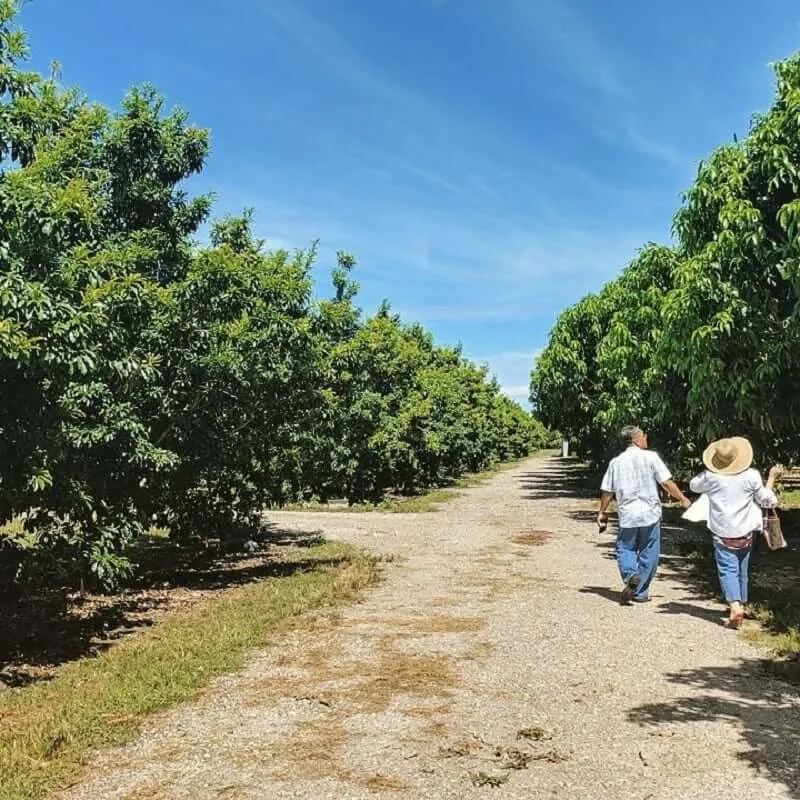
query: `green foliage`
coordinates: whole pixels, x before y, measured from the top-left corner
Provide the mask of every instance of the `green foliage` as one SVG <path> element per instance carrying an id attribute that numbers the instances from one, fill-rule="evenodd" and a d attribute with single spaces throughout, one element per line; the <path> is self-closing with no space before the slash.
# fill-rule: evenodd
<path id="1" fill-rule="evenodd" d="M 596 450 L 600 445 L 597 427 L 594 421 L 594 404 L 602 392 L 601 379 L 597 366 L 596 353 L 608 323 L 609 314 L 601 296 L 589 295 L 560 316 L 551 335 L 548 347 L 539 355 L 531 383 L 531 403 L 545 425 L 558 428 L 569 439 L 589 451 Z"/>
<path id="2" fill-rule="evenodd" d="M 0 592 L 31 578 L 112 586 L 132 572 L 131 546 L 155 522 L 183 539 L 251 537 L 265 507 L 308 498 L 345 497 L 352 502 L 381 499 L 387 491 L 415 492 L 530 452 L 547 437 L 540 424 L 502 394 L 498 386 L 456 350 L 438 347 L 423 327 L 404 324 L 385 305 L 367 319 L 355 305 L 358 287 L 352 279 L 354 256 L 340 252 L 333 274 L 333 298 L 315 301 L 310 273 L 317 251 L 269 252 L 252 234 L 251 212 L 211 223 L 209 243 L 201 245 L 194 238 L 211 214 L 210 197 L 188 197 L 184 181 L 201 171 L 208 153 L 208 133 L 191 125 L 184 111 L 168 111 L 152 86 L 132 90 L 115 113 L 17 64 L 28 54 L 24 33 L 15 27 L 16 3 L 0 0 L 0 390 L 0 523 L 13 523 L 0 530 Z"/>
<path id="3" fill-rule="evenodd" d="M 352 305 L 353 287 L 345 277 L 355 263 L 340 256 L 339 265 L 334 272 L 335 299 L 320 304 L 317 328 L 322 331 L 330 355 L 326 364 L 325 407 L 319 418 L 313 451 L 317 460 L 306 470 L 309 480 L 306 493 L 323 501 L 336 496 L 347 498 L 351 503 L 381 500 L 388 490 L 411 493 L 447 482 L 466 472 L 477 472 L 496 462 L 526 455 L 538 446 L 536 421 L 503 394 L 495 382 L 487 380 L 487 372 L 464 359 L 459 349 L 436 347 L 430 334 L 417 324 L 406 325 L 384 304 L 376 315 L 361 321 Z"/>
<path id="4" fill-rule="evenodd" d="M 131 569 L 122 552 L 142 531 L 136 500 L 142 478 L 174 465 L 175 454 L 161 449 L 150 437 L 148 408 L 160 382 L 157 320 L 168 311 L 160 285 L 164 265 L 176 268 L 183 246 L 175 239 L 175 226 L 201 220 L 204 203 L 185 204 L 175 185 L 200 167 L 195 146 L 206 138 L 196 131 L 184 130 L 181 117 L 162 118 L 155 95 L 132 92 L 118 116 L 88 103 L 73 92 L 61 92 L 52 81 L 26 77 L 24 92 L 17 94 L 11 79 L 4 100 L 0 135 L 8 153 L 0 179 L 0 239 L 5 243 L 0 288 L 0 312 L 4 333 L 0 361 L 3 478 L 0 514 L 7 520 L 21 513 L 54 564 L 90 574 L 99 584 L 109 584 Z M 0 43 L 19 36 L 11 27 L 11 4 L 4 4 Z M 3 558 L 19 556 L 11 542 L 2 547 Z M 183 160 L 183 138 L 195 145 L 190 157 Z M 154 172 L 161 170 L 161 192 L 154 191 Z M 13 74 L 13 62 L 3 65 Z"/>
<path id="5" fill-rule="evenodd" d="M 669 447 L 672 458 L 686 466 L 708 439 L 731 434 L 749 435 L 761 457 L 792 462 L 800 455 L 797 433 L 800 416 L 800 239 L 800 114 L 800 53 L 777 65 L 777 96 L 770 111 L 755 119 L 746 140 L 722 146 L 702 165 L 675 218 L 676 249 L 649 245 L 617 280 L 562 314 L 532 376 L 532 395 L 545 423 L 562 429 L 586 454 L 598 460 L 606 456 L 616 430 L 624 423 L 637 422 L 648 427 L 662 447 Z"/>

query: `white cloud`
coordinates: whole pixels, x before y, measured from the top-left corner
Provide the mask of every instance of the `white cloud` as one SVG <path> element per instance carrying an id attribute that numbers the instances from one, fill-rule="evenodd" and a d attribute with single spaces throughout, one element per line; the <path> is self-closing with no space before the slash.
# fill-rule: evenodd
<path id="1" fill-rule="evenodd" d="M 640 152 L 644 154 L 665 162 L 669 165 L 678 167 L 686 165 L 689 159 L 676 148 L 672 145 L 660 142 L 646 136 L 639 134 L 632 124 L 624 129 L 629 140 Z"/>
<path id="2" fill-rule="evenodd" d="M 525 407 L 530 407 L 529 396 L 529 387 L 526 383 L 525 385 L 502 385 L 500 390 L 509 397 Z"/>
<path id="3" fill-rule="evenodd" d="M 255 206 L 255 233 L 266 239 L 268 246 L 290 249 L 307 247 L 311 241 L 319 238 L 322 268 L 328 269 L 338 248 L 354 252 L 359 262 L 355 275 L 370 303 L 387 296 L 403 318 L 429 324 L 435 322 L 506 322 L 545 318 L 552 319 L 563 308 L 618 274 L 642 244 L 653 238 L 652 231 L 572 230 L 551 225 L 526 227 L 512 220 L 494 219 L 457 209 L 417 208 L 385 201 L 370 210 L 349 205 L 331 206 L 327 217 L 311 206 L 296 209 L 286 204 L 252 199 L 239 204 Z"/>
<path id="4" fill-rule="evenodd" d="M 480 356 L 475 357 L 475 361 L 482 362 L 484 361 L 496 364 L 512 365 L 522 363 L 532 363 L 535 358 L 541 353 L 541 349 L 535 349 L 536 350 L 514 351 L 503 352 L 496 354 L 482 357 Z"/>
<path id="5" fill-rule="evenodd" d="M 495 376 L 500 384 L 502 391 L 514 400 L 520 403 L 525 407 L 529 407 L 529 380 L 536 356 L 539 354 L 540 350 L 532 350 L 528 351 L 508 351 L 486 356 L 470 357 L 475 362 L 488 364 L 491 374 Z"/>

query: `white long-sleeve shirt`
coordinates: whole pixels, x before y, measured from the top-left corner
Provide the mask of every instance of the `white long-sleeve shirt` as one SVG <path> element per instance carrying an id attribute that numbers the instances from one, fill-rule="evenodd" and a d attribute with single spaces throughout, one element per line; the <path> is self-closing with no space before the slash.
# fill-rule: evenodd
<path id="1" fill-rule="evenodd" d="M 765 487 L 760 474 L 756 469 L 751 468 L 736 475 L 721 475 L 707 470 L 690 480 L 690 488 L 692 492 L 708 495 L 709 505 L 707 526 L 711 532 L 720 538 L 735 538 L 742 537 L 761 527 L 761 507 L 774 507 L 777 503 L 777 498 L 773 491 Z"/>
<path id="2" fill-rule="evenodd" d="M 654 452 L 632 445 L 617 457 L 611 460 L 601 483 L 601 491 L 615 494 L 620 528 L 645 527 L 652 525 L 659 521 L 662 515 L 661 502 L 658 487 L 671 478 L 670 471 L 658 455 Z"/>

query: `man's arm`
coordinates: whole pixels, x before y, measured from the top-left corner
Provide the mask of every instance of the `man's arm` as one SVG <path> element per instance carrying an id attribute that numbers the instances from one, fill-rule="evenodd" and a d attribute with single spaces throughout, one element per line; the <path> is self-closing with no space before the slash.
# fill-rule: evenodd
<path id="1" fill-rule="evenodd" d="M 680 502 L 681 506 L 685 509 L 691 505 L 691 501 L 688 500 L 672 478 L 672 476 L 667 466 L 657 454 L 653 454 L 654 477 L 659 485 L 672 497 Z"/>
<path id="2" fill-rule="evenodd" d="M 661 485 L 668 494 L 680 503 L 683 508 L 686 509 L 691 505 L 691 501 L 686 497 L 674 481 L 671 478 L 661 483 Z"/>
<path id="3" fill-rule="evenodd" d="M 600 489 L 600 505 L 597 517 L 597 523 L 599 528 L 603 529 L 607 526 L 608 515 L 607 510 L 611 502 L 615 495 L 614 490 L 614 461 L 609 465 L 602 479 Z"/>
<path id="4" fill-rule="evenodd" d="M 597 518 L 598 527 L 602 528 L 607 524 L 608 516 L 607 510 L 614 496 L 614 492 L 604 491 L 601 490 L 600 502 L 600 506 Z"/>

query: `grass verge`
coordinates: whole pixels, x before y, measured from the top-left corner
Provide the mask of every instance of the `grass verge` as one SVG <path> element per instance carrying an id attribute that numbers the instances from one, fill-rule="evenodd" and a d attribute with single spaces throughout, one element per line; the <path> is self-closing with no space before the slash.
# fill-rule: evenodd
<path id="1" fill-rule="evenodd" d="M 765 648 L 767 652 L 764 665 L 768 672 L 796 684 L 800 684 L 800 587 L 796 578 L 800 572 L 800 549 L 797 545 L 800 534 L 800 509 L 785 508 L 780 512 L 784 533 L 790 546 L 784 550 L 771 552 L 761 536 L 757 536 L 750 567 L 750 614 L 758 624 L 746 623 L 741 634 L 748 640 Z M 722 600 L 709 536 L 690 556 L 697 579 L 697 589 Z"/>
<path id="2" fill-rule="evenodd" d="M 364 588 L 378 580 L 378 562 L 354 547 L 338 543 L 326 543 L 306 549 L 299 549 L 286 558 L 298 567 L 287 575 L 241 586 L 170 616 L 147 631 L 128 638 L 97 657 L 73 662 L 60 669 L 54 680 L 0 693 L 0 799 L 5 800 L 36 800 L 72 778 L 96 747 L 123 744 L 136 734 L 146 716 L 198 695 L 213 677 L 241 668 L 248 652 L 267 643 L 272 636 L 291 627 L 305 611 L 356 599 Z"/>
<path id="3" fill-rule="evenodd" d="M 800 521 L 800 511 L 784 511 L 782 515 L 783 528 L 790 546 L 784 550 L 771 553 L 761 541 L 751 560 L 751 612 L 760 625 L 745 627 L 745 636 L 751 641 L 766 647 L 772 656 L 766 664 L 768 671 L 795 684 L 800 684 L 800 588 L 796 579 L 800 571 L 800 554 L 790 532 Z"/>
<path id="4" fill-rule="evenodd" d="M 780 499 L 782 507 L 791 508 L 795 508 L 800 507 L 800 489 L 794 489 L 792 490 L 780 492 Z"/>
<path id="5" fill-rule="evenodd" d="M 320 503 L 316 502 L 288 504 L 279 510 L 285 511 L 362 513 L 369 512 L 402 513 L 425 513 L 438 511 L 440 505 L 457 497 L 462 489 L 478 486 L 499 474 L 514 468 L 531 458 L 544 457 L 556 454 L 556 450 L 540 450 L 530 456 L 507 462 L 497 464 L 482 472 L 467 474 L 455 480 L 447 486 L 434 488 L 416 495 L 392 495 L 377 504 L 368 502 L 349 505 L 344 501 L 332 503 Z"/>

